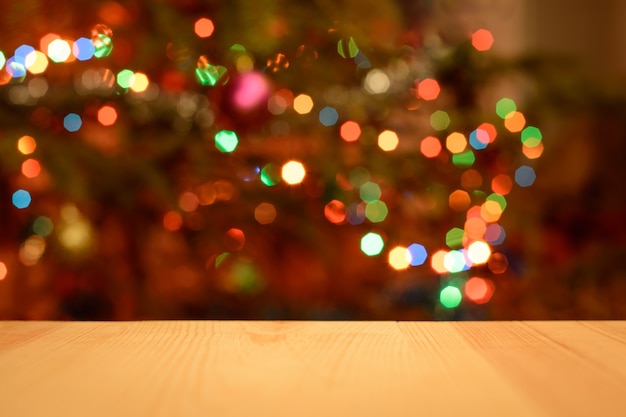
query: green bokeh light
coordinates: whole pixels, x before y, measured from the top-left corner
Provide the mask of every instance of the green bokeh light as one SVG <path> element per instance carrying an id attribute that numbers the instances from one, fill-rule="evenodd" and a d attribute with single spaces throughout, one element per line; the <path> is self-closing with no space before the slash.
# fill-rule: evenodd
<path id="1" fill-rule="evenodd" d="M 495 193 L 491 193 L 486 199 L 486 201 L 494 201 L 498 203 L 503 211 L 505 210 L 507 206 L 507 202 L 505 197 L 502 195 Z"/>
<path id="2" fill-rule="evenodd" d="M 452 155 L 452 163 L 456 166 L 461 168 L 465 168 L 469 167 L 473 165 L 475 161 L 475 155 L 472 150 L 467 150 L 461 153 Z"/>
<path id="3" fill-rule="evenodd" d="M 380 188 L 376 183 L 368 181 L 361 186 L 359 191 L 361 200 L 365 202 L 372 202 L 380 199 L 382 192 Z"/>
<path id="4" fill-rule="evenodd" d="M 451 248 L 457 248 L 462 246 L 464 233 L 465 233 L 463 229 L 455 227 L 449 230 L 446 234 L 446 245 Z"/>
<path id="5" fill-rule="evenodd" d="M 217 132 L 215 136 L 215 145 L 218 150 L 225 153 L 229 153 L 234 151 L 238 145 L 238 138 L 236 133 L 232 131 L 226 130 L 222 130 Z"/>
<path id="6" fill-rule="evenodd" d="M 382 236 L 377 233 L 373 232 L 369 232 L 362 237 L 360 243 L 361 251 L 368 256 L 374 256 L 379 255 L 382 251 L 384 247 L 384 242 Z"/>
<path id="7" fill-rule="evenodd" d="M 496 104 L 496 112 L 499 117 L 503 119 L 512 112 L 516 111 L 517 107 L 515 103 L 512 99 L 508 98 L 501 98 Z"/>
<path id="8" fill-rule="evenodd" d="M 102 58 L 110 55 L 112 51 L 113 47 L 113 43 L 111 38 L 103 34 L 98 34 L 95 38 L 91 38 L 94 45 L 94 51 L 93 55 L 97 58 Z"/>
<path id="9" fill-rule="evenodd" d="M 449 285 L 443 288 L 440 293 L 440 301 L 443 306 L 447 308 L 455 308 L 459 306 L 462 300 L 462 296 L 461 292 L 457 287 Z"/>
<path id="10" fill-rule="evenodd" d="M 134 72 L 128 69 L 126 69 L 119 71 L 116 78 L 117 80 L 117 84 L 121 87 L 127 89 L 131 87 L 134 81 Z"/>
<path id="11" fill-rule="evenodd" d="M 337 50 L 340 56 L 344 58 L 355 58 L 359 51 L 359 49 L 353 37 L 348 37 L 350 38 L 342 39 L 338 41 Z"/>
<path id="12" fill-rule="evenodd" d="M 365 214 L 368 220 L 374 223 L 381 222 L 385 220 L 388 214 L 388 209 L 386 205 L 383 201 L 375 201 L 367 203 L 365 210 Z"/>
<path id="13" fill-rule="evenodd" d="M 261 170 L 260 177 L 260 181 L 265 185 L 269 187 L 273 186 L 279 183 L 281 179 L 280 171 L 280 167 L 274 164 L 270 163 L 264 166 Z"/>
<path id="14" fill-rule="evenodd" d="M 431 114 L 430 123 L 433 129 L 440 131 L 447 129 L 450 124 L 450 118 L 447 112 L 440 110 L 438 110 Z"/>

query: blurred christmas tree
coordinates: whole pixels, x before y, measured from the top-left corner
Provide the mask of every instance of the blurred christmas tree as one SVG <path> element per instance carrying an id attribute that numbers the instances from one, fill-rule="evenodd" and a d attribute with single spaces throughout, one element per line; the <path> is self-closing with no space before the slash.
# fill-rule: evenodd
<path id="1" fill-rule="evenodd" d="M 524 272 L 517 238 L 537 214 L 527 203 L 535 176 L 534 164 L 544 150 L 541 130 L 534 126 L 542 114 L 521 111 L 529 96 L 523 83 L 503 92 L 500 81 L 527 68 L 503 61 L 489 51 L 494 40 L 488 28 L 479 27 L 448 40 L 429 29 L 430 1 L 245 1 L 69 2 L 51 8 L 42 0 L 31 0 L 0 5 L 2 29 L 0 88 L 2 233 L 0 243 L 2 316 L 24 318 L 444 318 L 486 318 L 508 280 Z"/>

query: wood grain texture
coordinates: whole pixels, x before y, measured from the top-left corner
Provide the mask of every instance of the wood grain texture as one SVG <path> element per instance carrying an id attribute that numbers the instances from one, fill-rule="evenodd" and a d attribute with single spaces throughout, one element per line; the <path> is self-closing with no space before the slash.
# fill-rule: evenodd
<path id="1" fill-rule="evenodd" d="M 169 321 L 159 322 L 0 322 L 0 416 L 22 417 L 52 416 L 133 416 L 360 416 L 626 416 L 626 322 L 301 322 Z"/>

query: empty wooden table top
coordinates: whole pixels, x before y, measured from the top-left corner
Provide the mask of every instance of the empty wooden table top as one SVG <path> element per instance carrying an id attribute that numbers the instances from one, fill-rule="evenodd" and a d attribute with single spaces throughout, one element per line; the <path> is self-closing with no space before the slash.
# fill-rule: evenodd
<path id="1" fill-rule="evenodd" d="M 444 416 L 626 416 L 626 321 L 496 322 L 279 322 L 265 321 L 51 322 L 0 321 L 0 417 L 87 416 L 143 417 L 166 416 Z"/>

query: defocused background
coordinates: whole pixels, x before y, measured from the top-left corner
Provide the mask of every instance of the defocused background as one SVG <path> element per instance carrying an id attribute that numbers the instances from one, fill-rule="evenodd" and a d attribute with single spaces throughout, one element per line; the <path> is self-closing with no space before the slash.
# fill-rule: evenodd
<path id="1" fill-rule="evenodd" d="M 626 163 L 626 5 L 621 1 L 421 0 L 277 0 L 59 1 L 3 1 L 0 14 L 0 319 L 394 319 L 398 320 L 593 319 L 626 318 L 626 274 L 620 262 L 626 258 L 626 200 L 623 183 Z"/>

